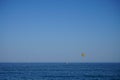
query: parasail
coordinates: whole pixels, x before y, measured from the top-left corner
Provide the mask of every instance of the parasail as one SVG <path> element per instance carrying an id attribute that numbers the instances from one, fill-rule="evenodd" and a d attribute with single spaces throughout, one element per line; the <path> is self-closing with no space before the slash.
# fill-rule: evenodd
<path id="1" fill-rule="evenodd" d="M 85 53 L 81 53 L 81 56 L 84 57 L 85 57 Z"/>

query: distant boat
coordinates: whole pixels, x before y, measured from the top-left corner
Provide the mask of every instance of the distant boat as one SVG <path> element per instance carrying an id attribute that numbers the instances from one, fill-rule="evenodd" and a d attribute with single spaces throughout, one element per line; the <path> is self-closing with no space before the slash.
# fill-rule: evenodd
<path id="1" fill-rule="evenodd" d="M 69 62 L 66 62 L 66 64 L 69 64 Z"/>

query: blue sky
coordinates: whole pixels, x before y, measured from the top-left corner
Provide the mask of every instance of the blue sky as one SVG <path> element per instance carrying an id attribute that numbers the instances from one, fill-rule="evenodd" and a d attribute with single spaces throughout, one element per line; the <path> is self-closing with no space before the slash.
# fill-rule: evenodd
<path id="1" fill-rule="evenodd" d="M 120 62 L 120 7 L 120 1 L 118 0 L 1 0 L 0 3 L 0 62 Z M 86 53 L 86 57 L 81 57 L 81 56 L 82 51 Z"/>

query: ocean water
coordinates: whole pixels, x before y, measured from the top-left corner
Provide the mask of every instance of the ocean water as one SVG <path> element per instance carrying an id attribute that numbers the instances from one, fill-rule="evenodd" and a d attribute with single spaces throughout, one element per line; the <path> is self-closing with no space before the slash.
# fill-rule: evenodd
<path id="1" fill-rule="evenodd" d="M 120 63 L 67 63 L 69 64 L 63 63 L 0 63 L 0 80 L 120 80 Z"/>

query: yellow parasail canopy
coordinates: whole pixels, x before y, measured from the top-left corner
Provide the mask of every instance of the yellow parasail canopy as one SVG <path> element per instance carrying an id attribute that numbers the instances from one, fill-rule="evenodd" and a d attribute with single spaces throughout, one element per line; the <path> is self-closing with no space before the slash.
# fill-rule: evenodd
<path id="1" fill-rule="evenodd" d="M 84 57 L 85 57 L 85 53 L 81 53 L 81 56 Z"/>

